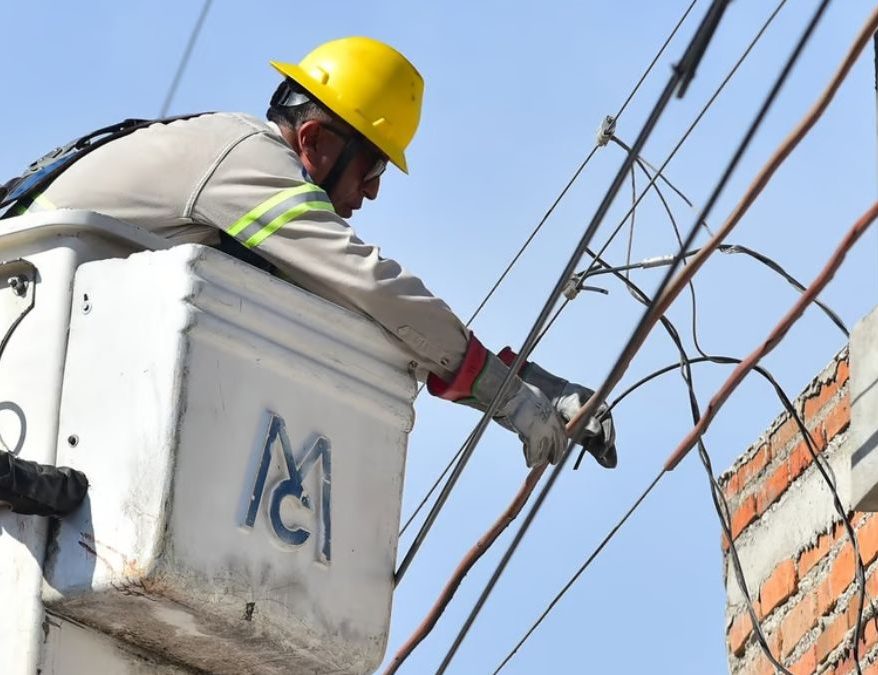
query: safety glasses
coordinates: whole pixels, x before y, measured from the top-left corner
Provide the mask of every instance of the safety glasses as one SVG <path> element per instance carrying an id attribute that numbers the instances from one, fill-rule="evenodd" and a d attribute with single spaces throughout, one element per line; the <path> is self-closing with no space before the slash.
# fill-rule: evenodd
<path id="1" fill-rule="evenodd" d="M 321 122 L 321 126 L 347 142 L 349 144 L 355 144 L 359 150 L 370 155 L 369 169 L 363 175 L 362 182 L 367 183 L 378 178 L 385 172 L 389 160 L 367 140 L 355 132 L 347 132 L 336 127 L 330 124 Z"/>

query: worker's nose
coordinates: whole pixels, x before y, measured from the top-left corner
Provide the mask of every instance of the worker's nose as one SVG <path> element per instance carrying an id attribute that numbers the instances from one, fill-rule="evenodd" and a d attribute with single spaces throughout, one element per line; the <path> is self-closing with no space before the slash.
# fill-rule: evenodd
<path id="1" fill-rule="evenodd" d="M 370 200 L 374 200 L 377 196 L 380 188 L 380 176 L 379 176 L 363 184 L 363 194 L 366 198 Z"/>

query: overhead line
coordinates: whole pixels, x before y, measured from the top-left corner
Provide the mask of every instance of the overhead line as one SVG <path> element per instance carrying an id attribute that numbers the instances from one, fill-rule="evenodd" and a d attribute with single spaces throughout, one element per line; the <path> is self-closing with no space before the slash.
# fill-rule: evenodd
<path id="1" fill-rule="evenodd" d="M 563 289 L 606 214 L 637 154 L 643 147 L 681 81 L 687 76 L 687 69 L 697 67 L 698 61 L 691 58 L 691 54 L 699 49 L 701 42 L 712 34 L 710 23 L 712 15 L 709 11 L 695 34 L 681 60 L 688 67 L 675 69 L 633 144 L 633 152 L 626 157 L 556 283 L 505 376 L 465 445 L 460 457 L 416 537 L 402 561 L 395 575 L 397 585 L 408 568 L 471 456 L 498 407 L 499 402 L 528 356 L 540 332 Z M 713 0 L 724 3 L 730 0 Z"/>
<path id="2" fill-rule="evenodd" d="M 178 66 L 177 70 L 163 102 L 159 117 L 166 117 L 169 111 L 174 96 L 190 59 L 195 45 L 212 3 L 212 0 L 205 0 L 204 4 L 188 39 L 187 44 Z"/>
<path id="3" fill-rule="evenodd" d="M 625 371 L 628 364 L 653 326 L 662 316 L 670 302 L 698 269 L 696 256 L 691 264 L 676 277 L 673 284 L 669 283 L 677 266 L 673 264 L 657 292 L 659 297 L 644 314 L 637 328 L 605 381 L 567 425 L 573 430 L 595 410 L 599 401 L 604 400 Z M 699 226 L 706 218 L 753 137 L 828 5 L 829 0 L 823 0 L 816 10 L 742 141 L 705 207 L 699 215 L 676 262 L 681 258 Z M 442 672 L 456 651 L 503 570 L 542 504 L 542 496 L 551 490 L 555 477 L 565 462 L 569 453 L 565 453 L 513 540 L 445 657 L 439 671 Z M 768 164 L 769 171 L 762 171 L 759 177 L 767 180 L 791 150 L 797 139 L 794 133 L 793 138 L 784 143 Z M 765 184 L 760 184 L 758 190 L 749 190 L 735 213 L 739 219 Z M 737 220 L 730 218 L 721 234 L 723 237 L 733 227 Z M 526 482 L 531 482 L 531 474 L 542 475 L 545 465 L 533 468 Z M 813 118 L 811 125 L 823 110 L 818 106 L 819 110 L 810 112 L 805 119 Z M 627 158 L 638 155 L 641 148 L 635 143 Z M 624 169 L 630 168 L 630 162 L 626 162 Z M 526 353 L 527 341 L 521 353 Z M 847 74 L 848 66 L 842 70 Z M 831 86 L 831 94 L 836 90 Z"/>

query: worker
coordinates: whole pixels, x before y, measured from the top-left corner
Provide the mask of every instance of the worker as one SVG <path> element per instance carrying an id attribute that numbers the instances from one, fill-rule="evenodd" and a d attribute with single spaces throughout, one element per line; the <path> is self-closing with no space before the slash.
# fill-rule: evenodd
<path id="1" fill-rule="evenodd" d="M 66 155 L 66 148 L 33 165 L 45 184 L 18 201 L 16 212 L 56 208 L 88 209 L 137 225 L 176 243 L 196 243 L 215 246 L 337 304 L 369 316 L 391 333 L 411 356 L 411 368 L 434 395 L 485 409 L 507 374 L 511 351 L 505 351 L 505 361 L 485 348 L 446 305 L 397 262 L 380 256 L 378 248 L 360 240 L 346 221 L 366 201 L 377 198 L 382 174 L 389 162 L 407 174 L 405 151 L 419 124 L 424 80 L 406 57 L 384 43 L 363 36 L 335 40 L 316 48 L 298 64 L 271 62 L 284 78 L 270 100 L 267 122 L 245 114 L 209 113 L 139 125 L 123 134 L 112 131 L 101 142 L 70 144 L 90 151 L 62 164 L 54 158 Z M 526 364 L 499 402 L 494 419 L 519 434 L 527 466 L 559 461 L 567 445 L 564 426 L 591 394 L 590 390 L 556 377 L 532 364 Z M 605 408 L 586 422 L 572 436 L 608 468 L 616 465 L 613 423 Z M 15 192 L 14 180 L 7 185 L 9 195 Z"/>

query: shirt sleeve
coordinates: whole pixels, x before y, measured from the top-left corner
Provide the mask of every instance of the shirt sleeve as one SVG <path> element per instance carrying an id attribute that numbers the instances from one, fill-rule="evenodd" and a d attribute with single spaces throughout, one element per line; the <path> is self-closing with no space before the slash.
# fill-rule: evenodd
<path id="1" fill-rule="evenodd" d="M 470 333 L 444 301 L 430 293 L 421 280 L 410 273 L 394 260 L 381 257 L 378 247 L 363 242 L 346 222 L 335 213 L 325 192 L 311 182 L 294 152 L 280 139 L 266 133 L 256 133 L 245 138 L 232 147 L 204 180 L 192 205 L 192 218 L 212 225 L 235 237 L 245 246 L 269 260 L 295 284 L 335 303 L 369 316 L 402 342 L 415 359 L 415 369 L 421 377 L 424 369 L 446 379 L 458 369 L 466 349 Z"/>

